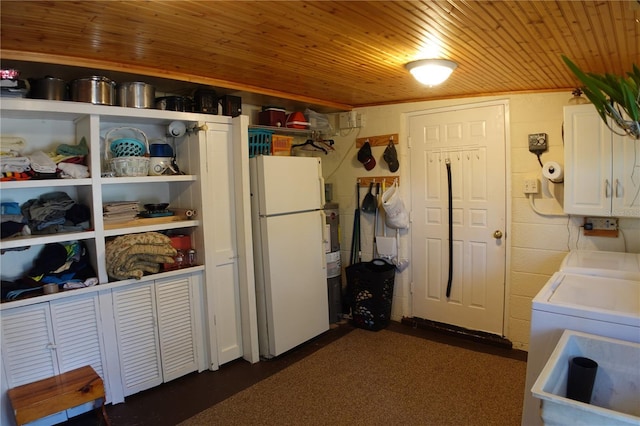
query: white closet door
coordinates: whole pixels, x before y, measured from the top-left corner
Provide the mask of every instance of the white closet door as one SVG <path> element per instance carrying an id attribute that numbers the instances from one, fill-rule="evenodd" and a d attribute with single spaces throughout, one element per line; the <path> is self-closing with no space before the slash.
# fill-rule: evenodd
<path id="1" fill-rule="evenodd" d="M 206 237 L 210 243 L 206 254 L 208 298 L 210 310 L 215 316 L 217 361 L 219 365 L 241 357 L 243 352 L 242 343 L 242 334 L 236 226 L 236 207 L 234 173 L 234 162 L 232 148 L 232 139 L 228 129 L 219 129 L 212 123 L 207 123 L 206 142 L 208 165 L 207 187 L 212 196 L 211 204 L 205 211 L 204 226 Z"/>
<path id="2" fill-rule="evenodd" d="M 113 291 L 114 310 L 122 381 L 125 396 L 156 386 L 162 383 L 160 352 L 157 329 L 155 307 L 155 294 L 153 283 L 137 284 L 133 286 Z"/>
<path id="3" fill-rule="evenodd" d="M 192 309 L 193 301 L 193 289 L 189 277 L 156 280 L 156 290 L 159 334 L 160 338 L 160 348 L 164 381 L 169 381 L 198 369 L 198 361 L 196 349 L 196 339 L 195 320 Z"/>

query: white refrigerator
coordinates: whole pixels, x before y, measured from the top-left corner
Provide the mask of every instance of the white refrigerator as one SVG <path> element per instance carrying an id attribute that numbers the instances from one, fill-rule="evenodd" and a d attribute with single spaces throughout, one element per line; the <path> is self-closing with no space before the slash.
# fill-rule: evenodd
<path id="1" fill-rule="evenodd" d="M 325 248 L 324 182 L 319 158 L 274 156 L 258 156 L 250 159 L 251 196 L 259 347 L 260 355 L 266 358 L 275 357 L 305 342 L 329 329 L 328 297 Z"/>

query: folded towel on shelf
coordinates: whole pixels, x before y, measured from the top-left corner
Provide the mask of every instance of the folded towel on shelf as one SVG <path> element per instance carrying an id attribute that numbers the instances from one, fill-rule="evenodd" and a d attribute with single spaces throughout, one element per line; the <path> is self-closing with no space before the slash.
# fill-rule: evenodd
<path id="1" fill-rule="evenodd" d="M 29 155 L 28 154 L 29 161 L 30 159 L 32 169 L 37 172 L 42 173 L 55 173 L 57 168 L 56 163 L 45 153 L 41 151 L 36 151 Z"/>
<path id="2" fill-rule="evenodd" d="M 82 156 L 87 155 L 89 151 L 85 137 L 82 137 L 80 141 L 77 145 L 61 144 L 56 149 L 56 154 L 59 154 L 69 156 Z"/>
<path id="3" fill-rule="evenodd" d="M 73 179 L 87 178 L 90 176 L 88 167 L 80 164 L 69 163 L 65 162 L 59 162 L 57 165 L 61 172 L 61 177 L 64 178 L 75 178 Z"/>
<path id="4" fill-rule="evenodd" d="M 4 173 L 11 172 L 22 173 L 31 170 L 31 163 L 29 158 L 21 156 L 6 155 L 2 155 L 0 158 L 0 172 Z"/>
<path id="5" fill-rule="evenodd" d="M 154 232 L 146 232 L 148 233 L 133 234 L 120 236 L 106 243 L 106 263 L 108 276 L 117 280 L 134 278 L 139 280 L 145 273 L 155 273 L 160 272 L 162 263 L 174 263 L 174 258 L 177 253 L 176 249 L 172 247 L 170 238 L 162 234 Z"/>
<path id="6" fill-rule="evenodd" d="M 138 201 L 115 201 L 111 202 L 103 203 L 103 210 L 106 212 L 120 213 L 134 211 L 138 212 L 139 208 Z"/>
<path id="7" fill-rule="evenodd" d="M 106 223 L 110 223 L 128 221 L 136 219 L 139 212 L 139 206 L 137 201 L 114 201 L 114 202 L 103 203 L 103 219 Z"/>
<path id="8" fill-rule="evenodd" d="M 137 214 L 127 213 L 103 213 L 103 221 L 106 223 L 111 223 L 126 222 L 138 219 L 137 218 Z"/>
<path id="9" fill-rule="evenodd" d="M 22 138 L 13 136 L 8 136 L 2 135 L 0 138 L 0 152 L 4 154 L 4 153 L 13 152 L 21 153 L 26 149 L 27 145 L 26 141 Z"/>

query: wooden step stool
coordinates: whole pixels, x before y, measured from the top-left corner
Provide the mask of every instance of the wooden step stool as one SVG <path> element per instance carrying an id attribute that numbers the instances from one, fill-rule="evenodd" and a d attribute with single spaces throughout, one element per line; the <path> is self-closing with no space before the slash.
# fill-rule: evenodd
<path id="1" fill-rule="evenodd" d="M 108 426 L 109 422 L 104 406 L 105 396 L 103 381 L 91 366 L 86 366 L 65 373 L 10 389 L 7 393 L 13 408 L 16 423 L 20 425 L 78 406 L 85 403 L 101 399 L 101 414 Z"/>

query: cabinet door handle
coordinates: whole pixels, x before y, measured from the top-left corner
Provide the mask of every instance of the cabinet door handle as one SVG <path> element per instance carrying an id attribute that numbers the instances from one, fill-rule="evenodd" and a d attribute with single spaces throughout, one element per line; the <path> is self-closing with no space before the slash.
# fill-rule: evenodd
<path id="1" fill-rule="evenodd" d="M 609 198 L 611 196 L 610 191 L 611 193 L 611 187 L 610 183 L 608 179 L 605 179 L 605 198 Z"/>
<path id="2" fill-rule="evenodd" d="M 616 178 L 615 181 L 614 185 L 615 191 L 615 197 L 618 198 L 620 197 L 619 190 L 619 179 Z"/>
<path id="3" fill-rule="evenodd" d="M 57 349 L 57 347 L 55 343 L 51 343 L 47 344 L 47 349 L 52 350 L 52 351 Z"/>

